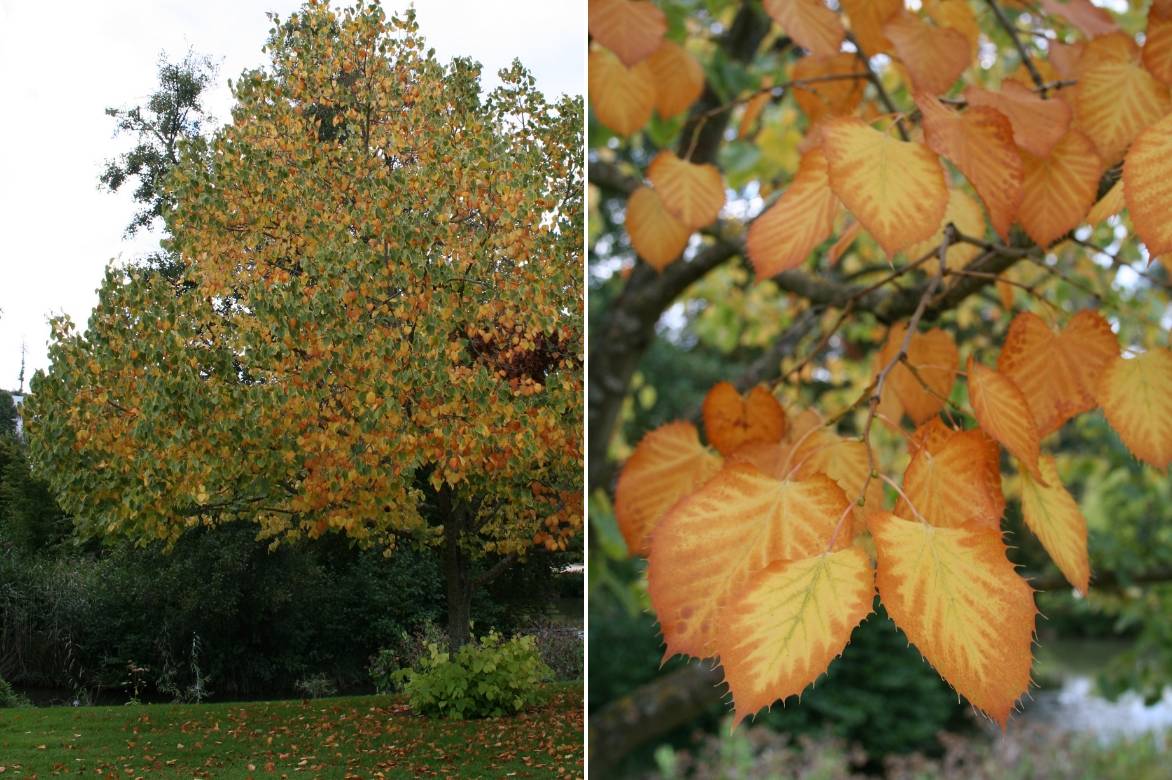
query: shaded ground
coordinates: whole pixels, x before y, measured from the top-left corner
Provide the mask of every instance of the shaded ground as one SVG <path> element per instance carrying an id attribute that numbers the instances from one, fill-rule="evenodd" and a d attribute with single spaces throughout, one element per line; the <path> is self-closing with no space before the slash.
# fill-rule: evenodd
<path id="1" fill-rule="evenodd" d="M 394 697 L 374 696 L 293 701 L 184 705 L 153 705 L 76 708 L 27 708 L 0 711 L 0 771 L 6 777 L 47 776 L 74 774 L 115 778 L 148 775 L 230 778 L 300 776 L 328 778 L 429 777 L 579 777 L 583 775 L 583 694 L 581 682 L 549 685 L 544 703 L 515 717 L 467 721 L 436 720 L 417 716 Z"/>

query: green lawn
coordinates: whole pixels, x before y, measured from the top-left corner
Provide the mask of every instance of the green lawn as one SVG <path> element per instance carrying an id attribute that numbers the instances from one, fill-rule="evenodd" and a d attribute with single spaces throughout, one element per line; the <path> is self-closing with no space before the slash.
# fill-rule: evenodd
<path id="1" fill-rule="evenodd" d="M 434 777 L 579 777 L 583 775 L 583 700 L 581 682 L 550 685 L 543 703 L 515 717 L 467 721 L 437 720 L 416 716 L 397 698 L 380 696 L 242 703 L 71 708 L 29 708 L 0 710 L 0 777 L 45 777 L 69 773 L 122 779 L 153 775 L 228 778 L 304 776 L 325 778 Z"/>

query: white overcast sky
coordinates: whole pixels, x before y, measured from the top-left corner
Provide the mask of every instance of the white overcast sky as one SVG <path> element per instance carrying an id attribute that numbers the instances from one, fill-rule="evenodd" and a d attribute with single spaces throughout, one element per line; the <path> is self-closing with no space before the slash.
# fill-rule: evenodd
<path id="1" fill-rule="evenodd" d="M 64 312 L 84 328 L 106 265 L 145 254 L 158 236 L 127 242 L 121 236 L 134 210 L 129 184 L 117 195 L 99 191 L 96 183 L 104 162 L 128 145 L 112 136 L 112 123 L 103 108 L 139 104 L 153 91 L 160 52 L 178 60 L 190 48 L 219 62 L 218 81 L 205 104 L 220 122 L 231 116 L 227 80 L 266 61 L 261 50 L 271 26 L 265 11 L 273 11 L 285 18 L 302 4 L 294 0 L 108 0 L 97 2 L 41 2 L 37 0 L 0 0 L 0 102 L 5 108 L 0 127 L 0 389 L 16 389 L 22 342 L 27 344 L 26 385 L 34 370 L 47 367 L 48 317 Z M 467 55 L 483 63 L 486 87 L 496 85 L 495 73 L 517 57 L 535 74 L 539 87 L 548 95 L 585 94 L 585 0 L 415 0 L 421 31 L 442 61 Z M 383 0 L 388 14 L 407 8 L 407 1 Z"/>

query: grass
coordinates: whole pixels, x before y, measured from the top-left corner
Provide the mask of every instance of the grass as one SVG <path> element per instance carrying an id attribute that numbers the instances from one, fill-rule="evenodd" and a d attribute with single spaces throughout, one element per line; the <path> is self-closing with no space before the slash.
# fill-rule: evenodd
<path id="1" fill-rule="evenodd" d="M 396 697 L 378 696 L 240 703 L 70 708 L 27 708 L 0 710 L 0 773 L 5 777 L 44 777 L 68 774 L 128 778 L 151 775 L 228 778 L 308 776 L 324 778 L 437 777 L 579 777 L 583 775 L 583 703 L 581 682 L 548 685 L 541 704 L 516 716 L 472 721 L 438 720 L 416 716 Z"/>

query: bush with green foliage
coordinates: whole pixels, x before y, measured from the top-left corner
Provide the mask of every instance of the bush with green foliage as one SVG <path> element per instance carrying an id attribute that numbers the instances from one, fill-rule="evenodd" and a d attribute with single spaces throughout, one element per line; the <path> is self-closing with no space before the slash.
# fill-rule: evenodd
<path id="1" fill-rule="evenodd" d="M 497 633 L 491 632 L 479 640 L 467 643 L 453 656 L 438 645 L 431 645 L 429 655 L 423 658 L 419 669 L 406 669 L 399 674 L 412 709 L 423 715 L 453 719 L 466 719 L 502 716 L 516 713 L 537 700 L 539 683 L 552 678 L 552 672 L 539 656 L 534 638 L 530 636 L 515 637 L 506 641 Z"/>
<path id="2" fill-rule="evenodd" d="M 28 703 L 27 699 L 15 691 L 11 685 L 2 677 L 0 677 L 0 708 L 8 708 L 22 706 L 26 706 Z"/>

